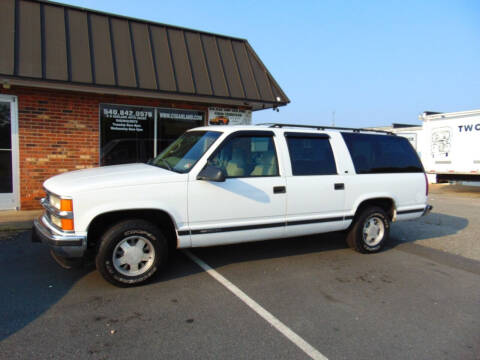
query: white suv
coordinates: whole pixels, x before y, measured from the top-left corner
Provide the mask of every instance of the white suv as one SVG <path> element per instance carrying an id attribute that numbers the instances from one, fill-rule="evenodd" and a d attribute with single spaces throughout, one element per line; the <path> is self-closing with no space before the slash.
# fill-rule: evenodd
<path id="1" fill-rule="evenodd" d="M 148 164 L 134 164 L 110 166 L 67 173 L 50 178 L 43 184 L 48 195 L 41 201 L 46 211 L 35 223 L 34 240 L 41 240 L 51 245 L 53 257 L 63 265 L 69 265 L 73 259 L 94 256 L 97 268 L 108 281 L 119 286 L 139 284 L 150 278 L 166 263 L 169 252 L 176 248 L 202 247 L 345 230 L 348 246 L 366 254 L 379 251 L 388 238 L 390 222 L 417 218 L 429 212 L 432 206 L 427 205 L 428 185 L 421 162 L 407 139 L 389 133 L 355 129 L 273 124 L 260 126 L 215 126 L 196 128 L 185 133 Z"/>

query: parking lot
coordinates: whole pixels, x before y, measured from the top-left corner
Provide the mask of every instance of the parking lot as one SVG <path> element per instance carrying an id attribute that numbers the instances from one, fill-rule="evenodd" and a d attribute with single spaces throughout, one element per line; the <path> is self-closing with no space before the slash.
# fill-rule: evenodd
<path id="1" fill-rule="evenodd" d="M 363 255 L 346 248 L 342 233 L 192 250 L 193 257 L 213 270 L 208 273 L 185 252 L 177 252 L 165 272 L 148 285 L 127 289 L 119 289 L 104 281 L 92 267 L 65 271 L 53 262 L 45 245 L 29 243 L 30 232 L 4 232 L 0 236 L 0 359 L 46 358 L 111 359 L 133 358 L 208 359 L 306 359 L 310 357 L 322 359 L 480 359 L 480 213 L 480 193 L 474 189 L 460 189 L 435 186 L 430 198 L 434 213 L 419 220 L 393 224 L 388 248 L 376 255 Z"/>

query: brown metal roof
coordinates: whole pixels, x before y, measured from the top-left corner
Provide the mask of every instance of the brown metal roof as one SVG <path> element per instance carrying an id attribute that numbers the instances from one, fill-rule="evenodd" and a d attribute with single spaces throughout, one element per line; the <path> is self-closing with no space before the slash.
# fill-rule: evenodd
<path id="1" fill-rule="evenodd" d="M 258 109 L 286 105 L 289 100 L 246 40 L 129 18 L 41 0 L 0 0 L 0 76 L 18 83 L 61 88 L 87 91 L 121 93 L 171 98 L 173 94 L 194 101 L 246 105 Z"/>

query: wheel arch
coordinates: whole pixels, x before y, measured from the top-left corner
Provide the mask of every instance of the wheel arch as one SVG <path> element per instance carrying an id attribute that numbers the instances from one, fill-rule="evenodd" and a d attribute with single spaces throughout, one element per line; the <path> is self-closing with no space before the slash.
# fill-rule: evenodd
<path id="1" fill-rule="evenodd" d="M 160 228 L 167 239 L 169 248 L 172 249 L 177 249 L 177 227 L 173 217 L 166 211 L 158 209 L 130 209 L 126 210 L 121 210 L 106 212 L 96 215 L 89 224 L 87 230 L 87 246 L 90 251 L 95 252 L 100 238 L 103 233 L 114 224 L 127 219 L 140 219 L 145 220 Z"/>
<path id="2" fill-rule="evenodd" d="M 390 220 L 393 221 L 395 217 L 395 213 L 396 207 L 395 200 L 390 197 L 387 196 L 383 197 L 375 197 L 362 200 L 357 206 L 356 208 L 354 217 L 356 218 L 362 211 L 364 209 L 370 206 L 376 206 L 382 208 L 387 214 Z"/>

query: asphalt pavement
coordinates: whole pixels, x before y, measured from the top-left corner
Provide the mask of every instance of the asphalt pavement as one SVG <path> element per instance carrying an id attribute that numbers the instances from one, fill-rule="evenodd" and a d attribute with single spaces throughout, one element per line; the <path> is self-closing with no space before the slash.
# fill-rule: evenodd
<path id="1" fill-rule="evenodd" d="M 374 255 L 363 255 L 346 248 L 342 233 L 193 250 L 194 254 L 288 328 L 292 332 L 328 359 L 480 359 L 480 263 L 476 258 L 478 226 L 471 214 L 479 206 L 480 200 L 448 194 L 433 197 L 435 208 L 431 218 L 393 224 L 391 242 L 386 250 Z M 304 351 L 216 279 L 211 276 L 180 251 L 176 253 L 166 271 L 149 284 L 137 288 L 123 289 L 112 287 L 91 267 L 66 271 L 56 265 L 43 245 L 30 243 L 27 231 L 0 234 L 0 359 L 121 359 L 125 358 L 184 359 L 309 359 Z"/>

